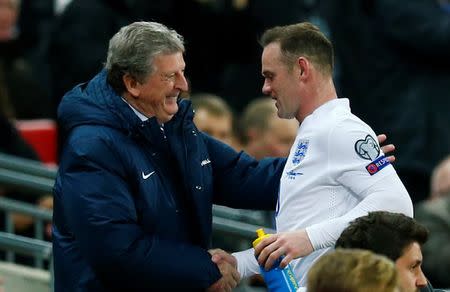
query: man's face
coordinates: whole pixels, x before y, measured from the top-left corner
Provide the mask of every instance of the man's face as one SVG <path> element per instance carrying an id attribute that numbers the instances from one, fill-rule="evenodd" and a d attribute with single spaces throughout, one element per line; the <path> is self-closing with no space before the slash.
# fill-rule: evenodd
<path id="1" fill-rule="evenodd" d="M 232 140 L 232 121 L 231 116 L 227 115 L 218 116 L 210 113 L 206 110 L 201 108 L 196 110 L 194 118 L 194 122 L 197 127 L 200 131 L 204 132 L 213 137 L 231 146 Z"/>
<path id="2" fill-rule="evenodd" d="M 156 116 L 157 120 L 161 123 L 167 122 L 175 115 L 178 110 L 177 99 L 180 93 L 189 89 L 184 75 L 185 63 L 183 57 L 182 52 L 177 53 L 168 55 L 159 55 L 155 57 L 153 63 L 156 70 L 141 83 L 139 81 L 136 86 L 136 91 L 134 95 L 136 104 L 139 111 L 140 111 L 148 117 Z"/>
<path id="3" fill-rule="evenodd" d="M 17 20 L 17 11 L 18 13 L 17 5 L 14 4 L 12 0 L 0 0 L 0 40 L 5 41 L 9 40 L 13 37 L 12 33 Z"/>
<path id="4" fill-rule="evenodd" d="M 298 76 L 296 70 L 288 70 L 288 67 L 281 60 L 280 43 L 271 43 L 264 48 L 262 56 L 262 74 L 264 77 L 264 84 L 262 90 L 265 95 L 270 95 L 276 102 L 279 117 L 288 119 L 292 118 L 296 118 L 299 111 L 300 105 L 298 86 Z"/>
<path id="5" fill-rule="evenodd" d="M 274 115 L 269 124 L 269 128 L 267 130 L 262 136 L 260 141 L 261 145 L 265 145 L 265 149 L 266 153 L 260 153 L 265 157 L 288 157 L 290 149 L 295 139 L 298 127 L 298 121 L 294 119 L 281 119 Z"/>
<path id="6" fill-rule="evenodd" d="M 401 257 L 398 258 L 395 262 L 395 264 L 399 273 L 400 281 L 404 292 L 412 292 L 417 291 L 421 288 L 427 286 L 427 280 L 424 275 L 421 269 L 422 259 L 421 246 L 416 242 L 414 242 L 407 246 L 406 246 Z"/>

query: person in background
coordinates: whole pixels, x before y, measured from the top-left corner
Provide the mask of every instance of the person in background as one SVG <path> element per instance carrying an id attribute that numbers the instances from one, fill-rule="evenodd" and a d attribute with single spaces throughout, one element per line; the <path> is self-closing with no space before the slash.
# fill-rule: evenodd
<path id="1" fill-rule="evenodd" d="M 20 8 L 20 0 L 0 0 L 0 109 L 7 118 L 26 119 L 47 118 L 52 116 L 51 109 L 51 101 L 49 93 L 45 86 L 36 81 L 37 77 L 36 72 L 26 56 L 26 45 L 20 34 L 17 25 Z"/>
<path id="2" fill-rule="evenodd" d="M 312 266 L 308 275 L 308 283 L 307 292 L 367 292 L 369 291 L 400 292 L 398 273 L 393 262 L 385 256 L 375 254 L 367 250 L 349 249 L 338 249 L 323 256 Z"/>
<path id="3" fill-rule="evenodd" d="M 450 237 L 450 156 L 448 156 L 436 166 L 432 173 L 431 182 L 431 193 L 428 199 L 415 205 L 415 219 L 426 227 L 430 232 L 429 238 L 427 242 L 422 248 L 424 258 L 423 269 L 427 276 L 435 287 L 446 288 L 450 288 L 450 279 L 447 274 L 450 270 Z"/>
<path id="4" fill-rule="evenodd" d="M 299 124 L 295 119 L 281 119 L 277 114 L 277 109 L 273 100 L 264 97 L 260 97 L 250 102 L 245 108 L 239 121 L 238 130 L 242 148 L 247 153 L 257 159 L 262 159 L 266 157 L 288 157 L 290 149 L 295 139 Z M 261 226 L 269 227 L 275 229 L 274 215 L 274 211 L 255 211 L 261 219 Z"/>
<path id="5" fill-rule="evenodd" d="M 422 246 L 426 243 L 429 233 L 425 227 L 412 218 L 402 214 L 379 211 L 377 212 L 371 212 L 367 215 L 356 219 L 350 223 L 348 227 L 343 231 L 336 243 L 336 248 L 366 249 L 378 254 L 384 255 L 394 261 L 399 274 L 400 281 L 403 291 L 408 292 L 419 291 L 433 291 L 432 287 L 425 276 L 422 271 L 423 256 L 421 250 Z"/>
<path id="6" fill-rule="evenodd" d="M 225 251 L 209 250 L 212 230 L 212 203 L 235 208 L 271 209 L 275 207 L 277 190 L 285 159 L 266 159 L 258 161 L 243 152 L 238 153 L 227 145 L 199 131 L 193 122 L 194 113 L 189 100 L 179 99 L 181 93 L 189 88 L 184 74 L 186 67 L 183 56 L 185 50 L 183 39 L 177 32 L 157 22 L 135 22 L 121 28 L 110 40 L 105 67 L 90 81 L 76 86 L 64 96 L 57 112 L 65 139 L 54 189 L 53 244 L 55 291 L 170 291 L 177 290 L 200 291 L 230 291 L 240 282 L 235 263 Z"/>
<path id="7" fill-rule="evenodd" d="M 237 149 L 239 148 L 235 146 L 235 140 L 233 133 L 233 113 L 231 109 L 224 99 L 216 95 L 208 93 L 198 93 L 190 95 L 190 99 L 193 107 L 195 111 L 194 122 L 197 128 L 201 131 Z"/>
<path id="8" fill-rule="evenodd" d="M 274 101 L 265 97 L 261 97 L 250 102 L 245 108 L 242 114 L 238 128 L 241 142 L 243 149 L 249 154 L 258 159 L 266 157 L 287 157 L 290 149 L 295 139 L 298 127 L 298 122 L 294 119 L 280 119 L 277 115 L 277 110 Z"/>
<path id="9" fill-rule="evenodd" d="M 4 114 L 0 112 L 0 134 L 2 138 L 0 141 L 0 153 L 16 156 L 22 158 L 39 161 L 38 155 L 34 150 L 22 137 L 14 125 Z M 0 185 L 0 196 L 31 204 L 48 209 L 52 209 L 53 203 L 52 195 L 42 195 L 37 199 L 31 194 L 29 194 L 25 191 L 5 185 Z M 15 233 L 23 236 L 34 237 L 33 217 L 18 213 L 14 213 L 12 219 Z M 5 220 L 3 212 L 0 212 L 0 230 L 3 230 Z M 48 241 L 50 238 L 50 234 L 46 232 L 45 237 Z"/>
<path id="10" fill-rule="evenodd" d="M 263 47 L 261 72 L 264 78 L 263 92 L 275 100 L 279 118 L 296 119 L 300 124 L 296 139 L 292 147 L 281 178 L 276 213 L 276 227 L 277 233 L 262 240 L 255 249 L 234 253 L 238 261 L 238 269 L 242 278 L 259 272 L 259 265 L 269 269 L 282 255 L 281 268 L 285 267 L 291 261 L 299 285 L 305 288 L 307 272 L 313 263 L 332 248 L 340 234 L 351 220 L 364 215 L 371 211 L 382 210 L 404 213 L 411 217 L 413 213 L 412 202 L 406 190 L 388 159 L 381 150 L 373 130 L 350 111 L 349 99 L 338 97 L 332 80 L 333 64 L 333 51 L 332 44 L 317 27 L 307 22 L 277 27 L 268 30 L 263 34 L 260 42 Z"/>

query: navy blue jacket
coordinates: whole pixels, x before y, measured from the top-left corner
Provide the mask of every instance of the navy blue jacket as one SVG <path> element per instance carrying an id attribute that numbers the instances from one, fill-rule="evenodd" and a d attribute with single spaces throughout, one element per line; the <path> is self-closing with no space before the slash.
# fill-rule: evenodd
<path id="1" fill-rule="evenodd" d="M 55 291 L 134 291 L 203 290 L 219 279 L 221 274 L 208 253 L 212 229 L 212 203 L 239 208 L 274 209 L 279 182 L 285 159 L 264 159 L 259 162 L 242 152 L 238 153 L 228 146 L 198 131 L 193 122 L 193 111 L 188 100 L 179 101 L 179 110 L 172 120 L 164 125 L 164 133 L 154 117 L 142 122 L 122 99 L 106 82 L 106 75 L 104 70 L 89 82 L 76 87 L 65 95 L 57 112 L 62 130 L 67 136 L 54 189 L 53 243 L 55 278 Z"/>

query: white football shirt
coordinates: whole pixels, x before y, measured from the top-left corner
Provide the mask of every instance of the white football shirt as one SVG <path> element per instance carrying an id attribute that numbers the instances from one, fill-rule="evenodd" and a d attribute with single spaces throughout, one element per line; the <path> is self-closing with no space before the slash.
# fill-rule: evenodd
<path id="1" fill-rule="evenodd" d="M 278 232 L 306 229 L 315 251 L 306 257 L 293 260 L 291 264 L 300 285 L 305 287 L 307 271 L 316 260 L 334 246 L 337 239 L 351 220 L 365 215 L 370 211 L 382 210 L 403 213 L 412 217 L 412 201 L 393 167 L 387 160 L 381 150 L 375 134 L 371 128 L 357 117 L 351 113 L 348 99 L 340 98 L 329 101 L 318 108 L 301 123 L 282 175 L 276 214 L 276 228 Z M 234 254 L 238 260 L 238 268 L 243 278 L 259 271 L 252 249 Z"/>

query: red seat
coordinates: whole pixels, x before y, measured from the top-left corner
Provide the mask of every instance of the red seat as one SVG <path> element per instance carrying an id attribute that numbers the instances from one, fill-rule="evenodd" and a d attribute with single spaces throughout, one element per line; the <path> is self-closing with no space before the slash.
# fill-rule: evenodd
<path id="1" fill-rule="evenodd" d="M 15 124 L 19 132 L 27 143 L 34 148 L 42 162 L 48 165 L 55 166 L 57 165 L 57 126 L 55 121 L 50 119 L 36 119 L 34 120 L 17 120 Z"/>

